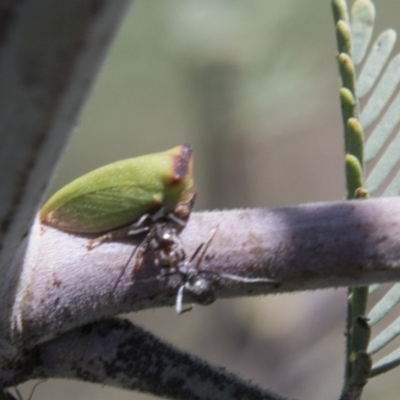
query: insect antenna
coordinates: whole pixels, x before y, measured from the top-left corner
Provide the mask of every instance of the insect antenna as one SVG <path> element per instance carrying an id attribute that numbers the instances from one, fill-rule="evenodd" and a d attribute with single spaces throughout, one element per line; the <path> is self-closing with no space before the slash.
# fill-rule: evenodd
<path id="1" fill-rule="evenodd" d="M 219 273 L 212 271 L 201 271 L 203 272 L 207 272 L 217 274 L 221 277 L 229 280 L 246 283 L 274 283 L 278 282 L 278 280 L 267 278 L 250 278 L 238 275 L 231 274 L 225 273 Z"/>
<path id="2" fill-rule="evenodd" d="M 32 387 L 31 392 L 29 396 L 28 400 L 32 400 L 33 395 L 37 387 L 41 384 L 47 382 L 47 379 L 43 379 L 38 382 Z M 24 397 L 23 397 L 21 392 L 16 385 L 14 388 L 14 390 L 17 396 L 18 400 L 24 400 Z"/>
<path id="3" fill-rule="evenodd" d="M 218 225 L 214 228 L 212 230 L 208 238 L 199 245 L 193 253 L 191 257 L 190 258 L 189 263 L 192 263 L 193 261 L 200 252 L 204 246 L 204 249 L 201 255 L 198 260 L 196 268 L 197 267 L 198 267 L 203 259 L 210 244 L 215 235 L 216 232 L 220 224 L 219 222 Z"/>
<path id="4" fill-rule="evenodd" d="M 239 275 L 232 274 L 199 269 L 199 265 L 204 258 L 210 244 L 213 239 L 220 224 L 220 222 L 211 232 L 208 239 L 198 246 L 191 257 L 189 261 L 186 261 L 179 266 L 179 272 L 184 279 L 177 293 L 175 309 L 178 314 L 188 311 L 192 308 L 183 309 L 183 297 L 185 289 L 196 299 L 199 304 L 207 305 L 212 303 L 215 299 L 215 287 L 213 282 L 205 277 L 204 275 L 211 275 L 233 281 L 244 283 L 274 283 L 278 282 L 277 280 L 268 278 L 256 278 L 246 277 Z M 200 254 L 195 266 L 193 264 L 193 260 Z"/>
<path id="5" fill-rule="evenodd" d="M 198 270 L 198 273 L 206 273 L 216 275 L 223 278 L 234 281 L 246 283 L 271 283 L 278 282 L 277 280 L 268 278 L 251 278 L 233 274 L 217 272 L 213 271 L 205 270 Z M 206 251 L 215 235 L 218 228 L 221 223 L 221 221 L 212 231 L 209 238 L 198 247 L 192 256 L 190 261 L 192 261 L 197 254 L 200 250 L 202 246 L 206 243 L 206 247 L 204 251 L 203 255 L 199 260 L 199 264 Z"/>

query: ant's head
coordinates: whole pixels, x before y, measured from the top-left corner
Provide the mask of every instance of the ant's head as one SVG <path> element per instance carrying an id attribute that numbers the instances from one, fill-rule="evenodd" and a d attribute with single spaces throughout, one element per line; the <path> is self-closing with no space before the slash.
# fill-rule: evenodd
<path id="1" fill-rule="evenodd" d="M 215 292 L 215 288 L 212 282 L 206 278 L 202 277 L 197 274 L 190 280 L 185 283 L 184 287 L 186 292 L 188 292 L 192 297 L 194 301 L 198 304 L 204 305 L 208 305 L 212 303 L 216 300 Z"/>

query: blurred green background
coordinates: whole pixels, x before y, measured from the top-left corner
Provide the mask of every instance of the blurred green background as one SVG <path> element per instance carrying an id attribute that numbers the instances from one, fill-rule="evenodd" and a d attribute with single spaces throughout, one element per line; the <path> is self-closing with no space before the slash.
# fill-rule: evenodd
<path id="1" fill-rule="evenodd" d="M 127 15 L 55 177 L 51 192 L 87 171 L 112 161 L 167 149 L 184 142 L 192 143 L 195 153 L 195 174 L 198 190 L 196 210 L 216 208 L 282 206 L 305 202 L 339 200 L 344 198 L 343 153 L 334 31 L 329 0 L 137 0 Z M 169 341 L 235 373 L 289 397 L 308 399 L 337 398 L 342 384 L 344 348 L 345 290 L 327 290 L 262 298 L 220 301 L 209 307 L 194 306 L 193 311 L 178 317 L 172 308 L 131 314 L 129 318 Z M 39 386 L 33 398 L 72 399 L 154 399 L 150 396 L 96 385 L 56 380 Z M 397 369 L 383 378 L 377 378 L 367 386 L 365 398 L 398 398 L 392 388 L 399 373 Z M 399 26 L 396 0 L 378 2 L 377 30 Z M 21 389 L 27 394 L 28 384 Z"/>

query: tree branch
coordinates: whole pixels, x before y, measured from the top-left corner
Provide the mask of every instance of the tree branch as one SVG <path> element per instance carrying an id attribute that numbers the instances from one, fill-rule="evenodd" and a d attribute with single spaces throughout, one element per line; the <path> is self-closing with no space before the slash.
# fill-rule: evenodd
<path id="1" fill-rule="evenodd" d="M 255 209 L 194 213 L 181 236 L 188 256 L 209 238 L 211 230 L 218 228 L 202 258 L 192 262 L 214 286 L 217 298 L 265 294 L 394 281 L 400 280 L 400 198 L 387 198 L 374 200 L 315 204 L 272 209 Z M 160 272 L 153 264 L 151 257 L 146 257 L 135 271 L 135 256 L 127 266 L 128 259 L 140 241 L 137 237 L 132 241 L 105 243 L 92 250 L 87 249 L 88 237 L 73 235 L 36 223 L 29 238 L 28 252 L 25 257 L 16 258 L 13 270 L 22 271 L 16 287 L 11 287 L 9 293 L 10 313 L 7 318 L 11 323 L 4 335 L 14 344 L 23 342 L 30 346 L 65 331 L 98 319 L 126 312 L 174 304 L 177 292 L 182 282 L 182 277 L 176 274 L 157 279 Z M 240 283 L 221 278 L 220 272 L 250 277 L 274 278 L 274 283 Z M 187 296 L 186 301 L 194 300 Z"/>
<path id="2" fill-rule="evenodd" d="M 280 400 L 281 396 L 274 394 L 242 380 L 220 368 L 213 367 L 200 359 L 163 342 L 155 336 L 132 324 L 128 320 L 110 319 L 91 324 L 72 331 L 44 344 L 37 346 L 24 357 L 10 364 L 1 382 L 2 386 L 15 385 L 31 378 L 69 378 L 110 385 L 133 390 L 137 390 L 168 398 L 194 400 L 217 398 L 221 399 Z"/>

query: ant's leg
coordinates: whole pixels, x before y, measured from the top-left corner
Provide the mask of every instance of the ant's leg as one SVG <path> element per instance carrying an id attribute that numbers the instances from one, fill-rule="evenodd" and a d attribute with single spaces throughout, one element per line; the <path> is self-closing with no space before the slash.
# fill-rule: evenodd
<path id="1" fill-rule="evenodd" d="M 185 286 L 185 284 L 182 284 L 179 288 L 178 292 L 177 293 L 175 307 L 176 313 L 179 315 L 185 312 L 187 312 L 191 310 L 192 308 L 192 306 L 188 306 L 190 307 L 184 309 L 183 306 L 183 297 Z"/>
<path id="2" fill-rule="evenodd" d="M 188 220 L 181 218 L 172 212 L 167 215 L 167 219 L 168 219 L 175 223 L 182 228 L 186 226 Z"/>
<path id="3" fill-rule="evenodd" d="M 132 259 L 134 255 L 138 252 L 134 268 L 135 271 L 138 267 L 139 262 L 139 258 L 141 261 L 145 252 L 147 248 L 146 238 L 145 238 L 142 243 L 133 250 L 120 274 L 119 275 L 113 288 L 111 292 L 111 294 L 113 294 L 126 270 Z"/>
<path id="4" fill-rule="evenodd" d="M 98 246 L 106 242 L 121 239 L 128 238 L 126 237 L 137 235 L 149 231 L 149 227 L 144 225 L 146 221 L 150 218 L 150 214 L 145 214 L 137 221 L 128 226 L 118 229 L 112 231 L 94 239 L 89 240 L 89 242 L 87 246 L 88 250 L 92 250 L 93 248 Z"/>
<path id="5" fill-rule="evenodd" d="M 145 222 L 149 219 L 151 220 L 151 218 L 150 214 L 144 214 L 139 220 L 128 226 L 128 230 L 127 235 L 130 236 L 136 235 L 144 232 L 149 231 L 149 226 L 144 226 Z"/>
<path id="6" fill-rule="evenodd" d="M 230 274 L 224 273 L 218 273 L 218 274 L 221 278 L 225 278 L 230 280 L 235 281 L 246 283 L 274 283 L 278 282 L 278 281 L 274 279 L 264 278 L 250 278 L 237 275 Z"/>

